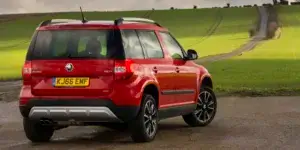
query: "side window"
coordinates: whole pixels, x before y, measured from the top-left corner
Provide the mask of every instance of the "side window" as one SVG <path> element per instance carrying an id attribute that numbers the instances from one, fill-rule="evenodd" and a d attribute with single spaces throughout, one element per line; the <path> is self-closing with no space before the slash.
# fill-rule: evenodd
<path id="1" fill-rule="evenodd" d="M 163 58 L 163 52 L 161 46 L 157 37 L 154 31 L 144 31 L 140 30 L 138 32 L 141 42 L 148 57 L 149 58 Z"/>
<path id="2" fill-rule="evenodd" d="M 168 33 L 162 32 L 160 32 L 160 34 L 162 38 L 163 42 L 167 49 L 167 50 L 173 59 L 183 59 L 184 57 L 184 53 L 183 55 L 182 49 L 175 39 Z"/>
<path id="3" fill-rule="evenodd" d="M 143 52 L 142 47 L 138 38 L 137 34 L 135 30 L 122 30 L 121 33 L 122 37 L 123 45 L 125 52 L 126 57 L 129 58 L 144 58 L 144 56 Z"/>

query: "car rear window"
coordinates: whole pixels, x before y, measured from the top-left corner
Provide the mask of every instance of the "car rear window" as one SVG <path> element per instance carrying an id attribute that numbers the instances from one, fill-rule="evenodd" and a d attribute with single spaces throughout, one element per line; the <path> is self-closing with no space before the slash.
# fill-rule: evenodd
<path id="1" fill-rule="evenodd" d="M 88 59 L 98 59 L 119 58 L 124 56 L 120 34 L 117 30 L 46 30 L 44 31 L 37 31 L 34 43 L 30 48 L 28 56 L 27 54 L 27 59 Z"/>

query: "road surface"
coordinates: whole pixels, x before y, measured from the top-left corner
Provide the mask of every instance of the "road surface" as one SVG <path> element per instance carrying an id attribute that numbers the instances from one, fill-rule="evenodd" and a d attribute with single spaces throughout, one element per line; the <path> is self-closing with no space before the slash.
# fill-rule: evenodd
<path id="1" fill-rule="evenodd" d="M 23 132 L 19 113 L 17 107 L 17 102 L 0 103 L 0 149 L 23 150 L 31 149 L 42 150 L 58 149 L 71 150 L 84 150 L 108 149 L 112 150 L 125 149 L 135 150 L 142 149 L 153 149 L 157 150 L 162 149 L 193 149 L 197 150 L 202 149 L 278 149 L 299 149 L 300 145 L 300 97 L 275 97 L 253 98 L 225 97 L 219 99 L 218 111 L 215 120 L 209 126 L 202 128 L 191 128 L 186 126 L 181 117 L 165 120 L 160 123 L 159 132 L 155 140 L 150 143 L 136 144 L 132 142 L 127 132 L 122 133 L 98 127 L 74 127 L 61 130 L 56 133 L 52 141 L 49 143 L 35 145 L 29 142 L 25 137 Z"/>

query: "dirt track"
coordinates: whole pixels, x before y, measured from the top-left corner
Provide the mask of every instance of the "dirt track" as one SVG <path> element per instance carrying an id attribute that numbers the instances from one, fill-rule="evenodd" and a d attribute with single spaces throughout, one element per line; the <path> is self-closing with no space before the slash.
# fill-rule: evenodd
<path id="1" fill-rule="evenodd" d="M 268 17 L 269 15 L 266 8 L 264 7 L 258 7 L 259 12 L 260 16 L 260 27 L 259 31 L 253 38 L 243 45 L 242 45 L 238 48 L 233 50 L 233 51 L 226 53 L 225 53 L 214 55 L 203 57 L 201 59 L 197 60 L 197 63 L 207 63 L 215 61 L 217 61 L 230 58 L 236 56 L 240 55 L 245 52 L 249 51 L 253 49 L 259 44 L 266 38 L 267 25 L 268 21 Z"/>
<path id="2" fill-rule="evenodd" d="M 0 123 L 2 127 L 0 127 L 0 149 L 24 150 L 29 149 L 41 149 L 45 150 L 52 149 L 68 149 L 72 150 L 93 149 L 128 149 L 132 150 L 139 149 L 193 149 L 197 150 L 202 149 L 290 149 L 299 149 L 300 145 L 300 117 L 300 104 L 299 97 L 277 97 L 255 98 L 247 98 L 230 97 L 226 98 L 220 98 L 217 116 L 210 126 L 203 128 L 191 128 L 186 125 L 180 117 L 163 121 L 159 125 L 160 130 L 156 138 L 152 143 L 140 144 L 136 144 L 132 143 L 127 132 L 121 133 L 96 127 L 74 127 L 65 129 L 57 132 L 52 142 L 38 145 L 31 144 L 25 137 L 22 129 L 21 122 L 16 102 L 6 103 L 0 106 Z"/>

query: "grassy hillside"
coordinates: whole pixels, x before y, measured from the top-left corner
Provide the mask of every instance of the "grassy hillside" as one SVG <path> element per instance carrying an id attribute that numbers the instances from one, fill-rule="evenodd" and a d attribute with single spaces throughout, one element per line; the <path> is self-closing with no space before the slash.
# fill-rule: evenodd
<path id="1" fill-rule="evenodd" d="M 275 40 L 270 40 L 259 46 L 251 52 L 246 53 L 240 56 L 227 60 L 212 63 L 207 65 L 208 68 L 214 76 L 216 86 L 219 91 L 224 91 L 232 93 L 268 95 L 279 95 L 300 94 L 300 89 L 299 85 L 300 81 L 300 59 L 300 49 L 299 51 L 300 44 L 299 39 L 300 41 L 300 6 L 281 6 L 277 8 L 280 20 L 283 26 L 281 39 Z"/>
<path id="2" fill-rule="evenodd" d="M 247 31 L 256 19 L 257 14 L 255 8 L 231 8 L 229 9 L 199 9 L 177 10 L 158 10 L 153 13 L 150 18 L 155 20 L 168 28 L 179 40 L 182 45 L 186 48 L 192 48 L 197 50 L 200 54 L 200 56 L 205 56 L 230 51 L 247 41 L 248 39 Z M 8 64 L 0 66 L 0 79 L 19 78 L 21 74 L 20 70 L 23 63 L 27 48 L 32 34 L 37 25 L 43 20 L 53 18 L 50 14 L 45 16 L 38 16 L 32 17 L 28 16 L 18 20 L 2 23 L 0 21 L 0 57 L 1 55 L 0 64 Z M 91 12 L 85 13 L 86 17 L 91 20 L 96 19 L 114 19 L 121 16 L 142 17 L 147 11 L 133 11 L 131 12 Z M 56 15 L 54 18 L 71 18 L 77 19 L 81 17 L 79 13 L 65 13 Z M 217 27 L 215 31 L 209 32 L 212 26 Z M 207 37 L 208 33 L 212 35 L 208 39 Z M 224 18 L 221 21 L 220 18 Z"/>

